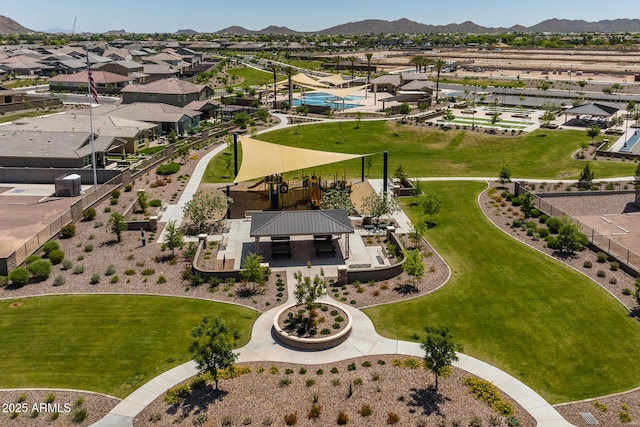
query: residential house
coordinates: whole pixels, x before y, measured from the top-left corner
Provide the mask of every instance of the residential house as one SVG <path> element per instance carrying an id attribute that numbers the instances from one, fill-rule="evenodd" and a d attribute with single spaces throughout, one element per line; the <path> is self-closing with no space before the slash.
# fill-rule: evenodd
<path id="1" fill-rule="evenodd" d="M 194 129 L 199 126 L 201 113 L 199 111 L 189 110 L 171 105 L 160 103 L 155 103 L 137 102 L 137 103 L 114 105 L 101 105 L 93 109 L 94 118 L 100 115 L 106 115 L 140 121 L 154 123 L 156 124 L 156 135 L 165 135 L 173 131 L 180 135 L 186 134 L 190 129 Z"/>
<path id="2" fill-rule="evenodd" d="M 33 118 L 25 117 L 3 126 L 1 130 L 15 130 L 39 132 L 90 132 L 92 127 L 95 134 L 102 136 L 111 136 L 117 138 L 123 142 L 120 154 L 129 153 L 136 153 L 141 149 L 149 147 L 150 142 L 156 140 L 156 124 L 152 122 L 145 122 L 125 117 L 96 114 L 91 123 L 88 115 L 88 111 L 84 110 Z"/>
<path id="3" fill-rule="evenodd" d="M 149 83 L 159 80 L 171 78 L 177 78 L 180 74 L 180 69 L 169 64 L 164 63 L 160 64 L 143 64 L 143 73 L 147 75 L 148 84 Z"/>
<path id="4" fill-rule="evenodd" d="M 104 94 L 119 93 L 134 80 L 130 77 L 120 75 L 104 71 L 96 70 L 92 70 L 92 75 L 97 89 L 99 93 Z M 88 86 L 88 73 L 86 69 L 73 74 L 61 74 L 49 79 L 50 90 L 67 91 L 86 91 Z"/>
<path id="5" fill-rule="evenodd" d="M 12 130 L 0 128 L 0 163 L 5 167 L 36 168 L 87 168 L 92 166 L 92 144 L 89 132 L 51 132 Z M 106 163 L 106 155 L 111 152 L 119 153 L 124 142 L 113 136 L 95 136 L 93 143 L 93 150 L 95 150 L 97 167 L 104 167 Z"/>
<path id="6" fill-rule="evenodd" d="M 129 60 L 119 60 L 100 65 L 97 69 L 132 78 L 135 84 L 143 84 L 148 83 L 149 74 L 144 73 L 144 66 L 137 62 Z"/>
<path id="7" fill-rule="evenodd" d="M 194 84 L 177 78 L 170 78 L 152 82 L 144 85 L 135 84 L 127 86 L 121 90 L 124 104 L 139 102 L 162 103 L 176 106 L 183 107 L 193 101 L 210 99 L 213 93 L 212 89 L 205 85 Z"/>

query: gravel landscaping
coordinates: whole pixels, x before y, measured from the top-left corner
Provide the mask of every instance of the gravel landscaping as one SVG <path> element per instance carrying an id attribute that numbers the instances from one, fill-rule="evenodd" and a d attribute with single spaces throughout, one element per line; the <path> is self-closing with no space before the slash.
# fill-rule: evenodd
<path id="1" fill-rule="evenodd" d="M 340 411 L 345 412 L 349 426 L 378 426 L 393 424 L 391 413 L 398 416 L 397 426 L 468 426 L 476 416 L 484 426 L 507 426 L 506 418 L 496 412 L 487 404 L 473 396 L 463 382 L 469 375 L 464 371 L 454 368 L 451 377 L 440 379 L 438 394 L 434 389 L 434 375 L 421 367 L 420 359 L 408 357 L 381 356 L 354 359 L 328 364 L 310 366 L 287 363 L 247 363 L 238 366 L 247 367 L 252 371 L 233 379 L 220 381 L 220 389 L 217 393 L 209 382 L 205 387 L 196 388 L 179 404 L 167 405 L 163 395 L 142 411 L 134 421 L 135 426 L 171 425 L 186 426 L 198 425 L 223 426 L 255 425 L 260 426 L 283 426 L 287 415 L 296 414 L 297 426 L 326 425 L 337 425 Z M 513 406 L 520 426 L 535 426 L 535 421 L 506 395 L 502 397 Z M 313 419 L 312 405 L 320 415 Z"/>

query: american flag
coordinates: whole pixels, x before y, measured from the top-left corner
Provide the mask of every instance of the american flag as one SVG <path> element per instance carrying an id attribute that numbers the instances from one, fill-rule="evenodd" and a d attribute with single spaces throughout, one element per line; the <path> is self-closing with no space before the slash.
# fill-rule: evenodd
<path id="1" fill-rule="evenodd" d="M 92 96 L 95 102 L 95 103 L 99 103 L 98 97 L 98 93 L 92 74 L 91 67 L 89 59 L 89 55 L 87 53 L 87 69 L 88 73 L 89 89 Z"/>

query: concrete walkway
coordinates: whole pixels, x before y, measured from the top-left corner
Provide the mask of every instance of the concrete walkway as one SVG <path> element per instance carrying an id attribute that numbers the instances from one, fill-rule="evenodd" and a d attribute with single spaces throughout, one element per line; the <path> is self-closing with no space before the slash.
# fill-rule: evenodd
<path id="1" fill-rule="evenodd" d="M 279 344 L 272 335 L 273 317 L 283 306 L 278 306 L 262 314 L 254 324 L 250 342 L 237 350 L 239 354 L 238 362 L 273 362 L 306 364 L 310 365 L 330 363 L 358 357 L 391 354 L 416 356 L 420 358 L 424 356 L 424 352 L 418 343 L 389 339 L 378 335 L 371 320 L 359 310 L 336 301 L 327 296 L 323 299 L 349 312 L 353 317 L 353 329 L 348 339 L 341 344 L 331 349 L 320 351 L 298 351 L 287 348 Z M 455 366 L 492 383 L 503 392 L 511 397 L 536 419 L 538 427 L 572 427 L 554 408 L 532 389 L 520 381 L 495 367 L 475 358 L 458 353 L 459 360 Z M 190 361 L 174 368 L 158 376 L 145 384 L 122 401 L 108 415 L 92 425 L 98 427 L 123 427 L 133 426 L 133 419 L 148 405 L 170 388 L 198 374 L 194 362 Z M 320 267 L 314 266 L 310 268 L 288 268 L 286 272 L 288 295 L 287 305 L 293 302 L 294 273 L 300 271 L 312 277 L 320 273 Z M 330 276 L 338 273 L 324 266 L 325 275 Z"/>

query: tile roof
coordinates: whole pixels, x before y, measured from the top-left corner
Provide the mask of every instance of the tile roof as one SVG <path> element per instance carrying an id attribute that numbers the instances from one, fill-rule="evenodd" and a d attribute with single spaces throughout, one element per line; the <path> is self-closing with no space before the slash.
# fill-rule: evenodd
<path id="1" fill-rule="evenodd" d="M 129 82 L 132 80 L 130 77 L 93 69 L 92 74 L 94 81 L 97 85 L 102 85 L 116 83 Z M 63 82 L 84 83 L 88 83 L 88 74 L 86 70 L 71 74 L 59 74 L 49 79 L 49 82 Z"/>
<path id="2" fill-rule="evenodd" d="M 250 236 L 255 237 L 283 236 L 306 235 L 323 235 L 353 233 L 354 230 L 348 217 L 345 210 L 301 210 L 299 211 L 271 211 L 255 212 L 252 214 Z"/>
<path id="3" fill-rule="evenodd" d="M 143 85 L 136 84 L 130 85 L 122 89 L 122 92 L 131 93 L 142 93 L 165 94 L 185 94 L 198 93 L 206 87 L 205 85 L 200 85 L 176 78 L 168 78 L 159 80 Z"/>
<path id="4" fill-rule="evenodd" d="M 43 132 L 21 131 L 16 130 L 10 131 L 3 130 L 0 130 L 0 157 L 19 157 L 42 158 L 80 158 L 90 153 L 91 147 L 89 143 L 89 138 L 90 134 L 86 132 L 71 133 L 67 132 Z M 115 141 L 114 137 L 105 136 L 95 138 L 94 145 L 96 151 L 104 151 Z"/>
<path id="5" fill-rule="evenodd" d="M 116 117 L 121 117 L 148 122 L 159 123 L 176 123 L 186 116 L 192 118 L 202 114 L 199 112 L 161 103 L 147 103 L 137 102 L 137 103 L 114 105 L 101 105 L 93 109 L 93 113 L 94 117 L 104 114 Z"/>

